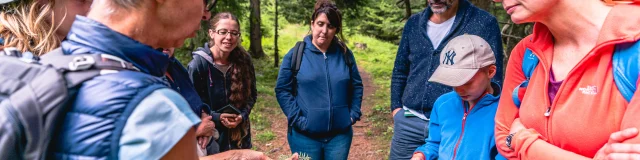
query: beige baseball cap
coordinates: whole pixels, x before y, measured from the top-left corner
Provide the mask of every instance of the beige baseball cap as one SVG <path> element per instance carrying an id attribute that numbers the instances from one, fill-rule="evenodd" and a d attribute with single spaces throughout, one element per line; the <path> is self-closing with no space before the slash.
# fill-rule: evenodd
<path id="1" fill-rule="evenodd" d="M 479 69 L 496 63 L 495 55 L 490 46 L 483 38 L 475 35 L 465 34 L 454 38 L 448 42 L 444 49 L 440 54 L 440 64 L 428 81 L 439 83 L 449 86 L 455 87 L 463 85 L 469 81 L 476 73 Z"/>

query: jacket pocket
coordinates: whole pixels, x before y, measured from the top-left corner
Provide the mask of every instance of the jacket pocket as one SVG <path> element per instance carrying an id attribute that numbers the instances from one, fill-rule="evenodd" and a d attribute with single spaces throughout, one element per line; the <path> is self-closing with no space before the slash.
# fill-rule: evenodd
<path id="1" fill-rule="evenodd" d="M 307 108 L 308 110 L 308 114 L 304 115 L 306 118 L 306 123 L 303 128 L 298 128 L 309 133 L 325 133 L 329 131 L 329 119 L 330 117 L 328 108 Z"/>
<path id="2" fill-rule="evenodd" d="M 341 106 L 336 106 L 332 108 L 332 117 L 331 121 L 332 126 L 331 130 L 334 131 L 342 131 L 347 129 L 351 124 L 351 119 L 349 107 L 345 105 Z"/>

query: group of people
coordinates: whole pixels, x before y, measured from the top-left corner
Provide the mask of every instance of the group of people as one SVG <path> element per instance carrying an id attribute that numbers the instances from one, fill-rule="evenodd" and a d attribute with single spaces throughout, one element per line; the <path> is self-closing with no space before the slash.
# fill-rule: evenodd
<path id="1" fill-rule="evenodd" d="M 588 0 L 499 0 L 515 23 L 536 22 L 533 34 L 526 37 L 513 49 L 505 68 L 501 34 L 496 18 L 465 0 L 428 0 L 430 6 L 409 18 L 404 27 L 391 79 L 391 107 L 394 131 L 388 159 L 640 159 L 640 144 L 637 136 L 639 124 L 634 118 L 639 111 L 634 95 L 637 83 L 640 30 L 640 6 L 635 1 Z M 36 61 L 59 47 L 65 55 L 105 54 L 135 70 L 105 71 L 81 84 L 76 95 L 67 103 L 46 155 L 49 159 L 269 159 L 263 153 L 252 150 L 249 114 L 257 100 L 256 78 L 251 56 L 240 46 L 241 28 L 237 17 L 225 11 L 211 17 L 212 2 L 208 0 L 9 0 L 0 2 L 0 55 L 9 55 L 16 50 Z M 327 0 L 318 0 L 310 17 L 310 32 L 286 54 L 281 65 L 275 89 L 278 102 L 288 121 L 287 139 L 295 160 L 300 152 L 314 159 L 347 159 L 353 135 L 352 125 L 360 120 L 363 86 L 355 59 L 343 35 L 343 15 L 334 3 Z M 199 29 L 201 21 L 207 21 L 209 41 L 193 52 L 193 59 L 186 68 L 173 55 L 174 50 Z M 20 154 L 0 152 L 3 159 L 21 159 Z"/>
<path id="2" fill-rule="evenodd" d="M 226 12 L 218 13 L 211 18 L 212 1 L 208 0 L 172 1 L 122 0 L 10 0 L 0 2 L 0 54 L 36 61 L 45 60 L 59 48 L 64 55 L 100 54 L 100 61 L 118 62 L 132 70 L 100 70 L 100 74 L 81 83 L 75 95 L 63 106 L 64 114 L 59 118 L 53 118 L 61 122 L 51 134 L 52 140 L 45 149 L 47 159 L 118 159 L 161 159 L 269 159 L 263 153 L 252 150 L 249 115 L 257 100 L 256 79 L 251 57 L 240 45 L 241 30 L 240 23 L 234 14 Z M 297 153 L 302 153 L 316 159 L 347 159 L 352 135 L 351 126 L 361 118 L 360 108 L 363 87 L 355 63 L 335 65 L 346 60 L 355 62 L 353 55 L 347 48 L 341 35 L 342 14 L 331 1 L 317 1 L 311 20 L 311 33 L 305 40 L 304 55 L 299 73 L 294 75 L 283 70 L 276 89 L 283 110 L 290 120 L 289 138 L 293 149 L 291 159 L 297 159 Z M 193 36 L 200 27 L 201 21 L 208 21 L 210 41 L 193 52 L 193 58 L 186 69 L 174 56 L 175 47 L 180 47 L 185 39 Z M 3 148 L 0 157 L 11 159 L 21 159 L 34 156 L 24 148 L 19 147 L 13 149 Z M 15 136 L 8 132 L 0 135 L 3 146 L 15 146 L 7 141 L 7 137 Z M 0 119 L 5 127 L 17 126 L 11 119 Z M 1 99 L 4 107 L 11 107 L 9 99 Z M 292 79 L 296 79 L 302 85 L 291 85 Z M 318 90 L 317 84 L 327 85 L 323 90 Z M 7 116 L 13 116 L 13 112 L 1 112 Z M 325 152 L 322 148 L 331 148 L 333 152 Z M 323 103 L 317 103 L 320 97 L 325 98 Z M 334 70 L 342 70 L 342 74 L 335 74 Z M 308 103 L 299 106 L 295 102 Z M 316 78 L 321 76 L 325 78 L 321 81 Z"/>
<path id="3" fill-rule="evenodd" d="M 503 56 L 500 30 L 496 18 L 463 0 L 429 0 L 429 7 L 423 11 L 410 17 L 405 26 L 395 62 L 391 84 L 391 108 L 394 121 L 394 131 L 389 159 L 595 159 L 640 159 L 640 151 L 637 116 L 635 92 L 637 87 L 640 28 L 640 6 L 637 0 L 616 1 L 606 0 L 498 0 L 515 23 L 534 22 L 533 34 L 526 37 L 513 49 L 506 67 L 505 78 L 502 73 Z"/>

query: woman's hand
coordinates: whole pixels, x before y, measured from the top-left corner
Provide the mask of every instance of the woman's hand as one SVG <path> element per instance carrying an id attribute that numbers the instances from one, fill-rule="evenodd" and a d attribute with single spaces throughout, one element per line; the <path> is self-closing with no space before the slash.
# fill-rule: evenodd
<path id="1" fill-rule="evenodd" d="M 234 128 L 242 122 L 242 116 L 240 115 L 224 113 L 222 113 L 220 117 L 222 124 L 228 128 Z"/>
<path id="2" fill-rule="evenodd" d="M 598 151 L 594 157 L 594 159 L 600 159 L 598 160 L 607 159 L 633 159 L 640 160 L 640 144 L 634 144 L 622 143 L 622 142 L 635 137 L 638 135 L 638 128 L 629 128 L 624 130 L 616 132 L 611 134 L 609 139 L 607 143 Z"/>

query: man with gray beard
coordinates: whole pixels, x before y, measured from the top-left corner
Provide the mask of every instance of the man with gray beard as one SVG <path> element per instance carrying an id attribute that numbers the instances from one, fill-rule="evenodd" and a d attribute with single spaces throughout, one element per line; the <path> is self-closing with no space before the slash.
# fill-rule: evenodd
<path id="1" fill-rule="evenodd" d="M 433 104 L 439 96 L 452 90 L 452 88 L 435 83 L 431 83 L 427 81 L 439 65 L 440 52 L 450 39 L 465 34 L 478 35 L 487 41 L 494 52 L 496 59 L 497 72 L 492 81 L 501 84 L 503 77 L 503 50 L 500 31 L 496 18 L 487 12 L 476 7 L 466 0 L 429 0 L 429 6 L 425 10 L 410 17 L 405 25 L 396 58 L 391 83 L 391 109 L 394 122 L 394 134 L 392 140 L 389 159 L 410 159 L 416 148 L 424 144 L 428 134 L 429 119 Z M 452 150 L 452 148 L 440 148 L 446 150 Z M 453 52 L 451 59 L 456 56 Z M 460 75 L 461 77 L 470 75 Z"/>

